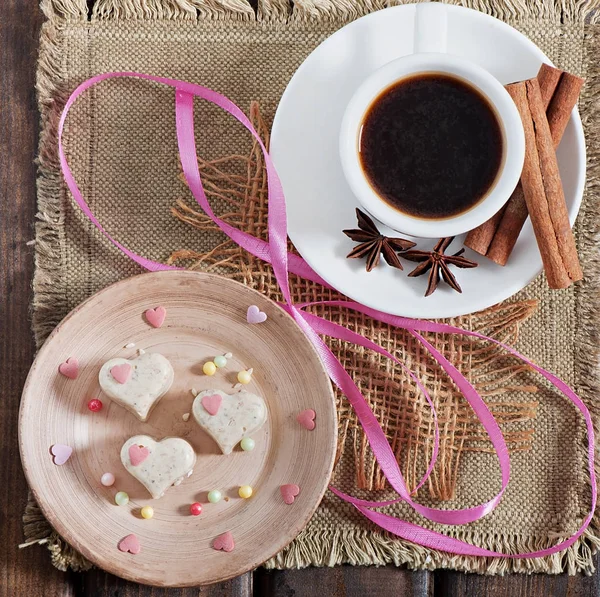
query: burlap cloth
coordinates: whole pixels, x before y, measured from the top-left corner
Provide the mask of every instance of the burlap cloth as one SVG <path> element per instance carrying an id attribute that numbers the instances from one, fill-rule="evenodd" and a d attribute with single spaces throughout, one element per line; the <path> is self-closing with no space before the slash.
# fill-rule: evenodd
<path id="1" fill-rule="evenodd" d="M 95 291 L 140 270 L 102 237 L 74 205 L 62 181 L 57 155 L 56 128 L 59 114 L 70 91 L 83 80 L 103 71 L 132 70 L 194 81 L 223 92 L 250 114 L 265 141 L 279 97 L 296 68 L 316 45 L 348 21 L 384 6 L 384 1 L 298 0 L 293 7 L 285 0 L 260 0 L 257 16 L 245 0 L 97 0 L 89 14 L 86 0 L 47 0 L 42 4 L 48 19 L 42 30 L 38 75 L 39 99 L 42 117 L 38 186 L 39 220 L 36 226 L 36 264 L 33 326 L 38 346 L 66 313 Z M 270 269 L 226 241 L 193 205 L 189 193 L 179 176 L 172 90 L 130 79 L 102 83 L 79 100 L 69 119 L 65 140 L 70 162 L 87 200 L 110 232 L 133 249 L 153 259 L 171 261 L 233 277 L 278 298 Z M 522 31 L 562 67 L 588 78 L 580 106 L 587 134 L 589 162 L 587 192 L 577 223 L 577 238 L 587 280 L 565 291 L 548 291 L 543 275 L 507 304 L 457 320 L 453 323 L 482 331 L 510 343 L 574 387 L 598 418 L 596 395 L 598 261 L 595 240 L 598 217 L 599 28 L 594 22 L 596 2 L 513 0 L 465 0 L 461 3 L 501 18 Z M 521 365 L 482 343 L 440 336 L 433 340 L 479 388 L 500 421 L 512 454 L 512 481 L 499 507 L 482 521 L 463 527 L 428 526 L 484 547 L 509 552 L 546 548 L 576 531 L 590 504 L 590 486 L 586 479 L 584 423 L 569 403 Z M 499 560 L 459 557 L 424 549 L 381 533 L 349 506 L 328 493 L 305 531 L 266 566 L 286 568 L 312 565 L 405 563 L 415 568 L 447 567 L 486 573 L 592 571 L 592 551 L 600 542 L 598 520 L 570 550 L 537 560 Z M 440 462 L 428 483 L 417 494 L 421 502 L 451 508 L 470 506 L 490 498 L 500 487 L 499 471 L 489 443 L 456 389 L 407 335 L 352 313 L 330 309 L 325 315 L 372 338 L 403 357 L 433 392 L 441 421 Z M 237 122 L 197 101 L 197 140 L 204 178 L 213 206 L 235 225 L 265 238 L 265 181 L 261 156 Z M 332 341 L 331 346 L 358 381 L 389 435 L 409 484 L 416 486 L 432 448 L 432 418 L 414 384 L 392 369 L 389 363 L 362 349 Z M 344 398 L 339 396 L 339 451 L 333 482 L 341 488 L 376 500 L 391 495 Z M 54 533 L 31 499 L 25 515 L 26 544 L 46 543 L 58 568 L 90 566 Z M 292 279 L 295 300 L 327 299 L 336 295 L 313 284 Z M 414 522 L 424 522 L 401 504 L 389 510 Z"/>

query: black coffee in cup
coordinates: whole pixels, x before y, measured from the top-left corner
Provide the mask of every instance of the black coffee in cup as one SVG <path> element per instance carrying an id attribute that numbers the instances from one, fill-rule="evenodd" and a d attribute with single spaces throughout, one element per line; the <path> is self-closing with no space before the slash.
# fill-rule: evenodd
<path id="1" fill-rule="evenodd" d="M 475 88 L 461 79 L 444 73 L 422 73 L 405 78 L 384 90 L 370 105 L 363 119 L 359 140 L 360 161 L 366 177 L 377 194 L 387 203 L 401 212 L 418 218 L 439 219 L 455 216 L 467 211 L 484 199 L 493 186 L 502 165 L 504 153 L 504 140 L 498 117 L 487 99 Z"/>

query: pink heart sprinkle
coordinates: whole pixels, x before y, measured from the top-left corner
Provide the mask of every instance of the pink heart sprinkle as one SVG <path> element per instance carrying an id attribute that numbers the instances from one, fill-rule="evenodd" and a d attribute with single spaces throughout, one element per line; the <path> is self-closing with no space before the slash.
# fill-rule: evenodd
<path id="1" fill-rule="evenodd" d="M 227 552 L 233 551 L 235 544 L 232 532 L 228 531 L 214 539 L 213 544 L 213 549 L 217 550 L 221 550 Z"/>
<path id="2" fill-rule="evenodd" d="M 148 457 L 150 453 L 147 447 L 141 446 L 134 444 L 129 447 L 129 458 L 132 466 L 137 466 L 143 462 Z"/>
<path id="3" fill-rule="evenodd" d="M 251 324 L 257 324 L 266 321 L 267 317 L 266 313 L 259 310 L 258 306 L 254 305 L 248 306 L 247 315 L 247 322 Z"/>
<path id="4" fill-rule="evenodd" d="M 201 404 L 210 415 L 215 416 L 218 412 L 222 402 L 222 396 L 218 394 L 212 395 L 206 395 L 202 397 Z"/>
<path id="5" fill-rule="evenodd" d="M 121 384 L 125 384 L 130 378 L 132 369 L 130 363 L 124 363 L 122 364 L 113 366 L 110 370 L 110 373 L 115 380 L 116 381 Z"/>
<path id="6" fill-rule="evenodd" d="M 149 309 L 145 311 L 145 317 L 149 324 L 155 328 L 160 328 L 164 322 L 166 315 L 166 310 L 163 306 L 159 306 L 153 309 Z"/>
<path id="7" fill-rule="evenodd" d="M 316 425 L 315 422 L 315 418 L 316 414 L 314 410 L 308 409 L 301 412 L 296 416 L 297 420 L 300 425 L 308 430 L 314 430 Z"/>
<path id="8" fill-rule="evenodd" d="M 134 555 L 140 553 L 141 547 L 138 539 L 135 534 L 129 534 L 121 540 L 118 544 L 118 549 L 123 552 L 127 553 L 128 552 Z"/>
<path id="9" fill-rule="evenodd" d="M 77 359 L 74 357 L 69 357 L 66 361 L 60 364 L 58 369 L 59 373 L 70 379 L 76 379 L 78 375 L 79 364 Z"/>
<path id="10" fill-rule="evenodd" d="M 300 487 L 295 484 L 287 484 L 280 487 L 281 494 L 285 503 L 289 505 L 293 504 L 295 500 L 295 497 L 299 495 L 300 491 Z"/>
<path id="11" fill-rule="evenodd" d="M 54 464 L 59 466 L 65 464 L 69 459 L 72 454 L 73 450 L 70 446 L 65 445 L 61 444 L 54 444 L 51 448 L 51 453 L 53 457 Z"/>

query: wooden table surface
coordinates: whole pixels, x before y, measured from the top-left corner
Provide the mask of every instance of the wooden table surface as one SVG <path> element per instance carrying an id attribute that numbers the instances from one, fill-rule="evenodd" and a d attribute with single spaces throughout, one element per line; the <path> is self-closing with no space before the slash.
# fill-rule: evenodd
<path id="1" fill-rule="evenodd" d="M 319 594 L 325 597 L 390 595 L 423 597 L 436 595 L 463 596 L 585 596 L 600 595 L 600 575 L 582 576 L 512 575 L 504 577 L 488 577 L 443 571 L 429 572 L 414 572 L 390 566 L 384 568 L 347 566 L 287 571 L 266 571 L 261 569 L 220 585 L 195 589 L 158 589 L 127 582 L 98 570 L 82 574 L 60 572 L 51 565 L 46 548 L 34 546 L 20 551 L 17 546 L 23 539 L 21 519 L 25 506 L 27 489 L 20 463 L 17 440 L 17 421 L 20 393 L 34 354 L 29 315 L 33 266 L 33 250 L 25 244 L 32 239 L 36 197 L 34 160 L 38 141 L 38 117 L 34 88 L 38 32 L 43 19 L 36 0 L 0 0 L 0 200 L 0 315 L 0 587 L 0 597 L 64 597 L 94 596 L 134 597 L 249 596 L 305 597 Z"/>

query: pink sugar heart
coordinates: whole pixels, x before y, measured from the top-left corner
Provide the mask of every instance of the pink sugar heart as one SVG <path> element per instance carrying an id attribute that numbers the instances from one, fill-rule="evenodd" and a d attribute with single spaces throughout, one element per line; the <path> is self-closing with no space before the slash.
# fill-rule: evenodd
<path id="1" fill-rule="evenodd" d="M 218 412 L 222 402 L 222 396 L 218 394 L 203 396 L 201 400 L 201 403 L 204 408 L 210 415 L 215 416 Z"/>
<path id="2" fill-rule="evenodd" d="M 134 555 L 140 553 L 141 547 L 138 539 L 135 534 L 129 534 L 121 540 L 118 544 L 118 549 L 123 552 L 127 553 L 128 552 Z"/>
<path id="3" fill-rule="evenodd" d="M 289 505 L 293 504 L 295 500 L 295 497 L 299 495 L 300 491 L 300 487 L 295 484 L 287 484 L 280 487 L 281 494 L 285 503 Z"/>
<path id="4" fill-rule="evenodd" d="M 121 384 L 125 384 L 130 378 L 132 369 L 130 363 L 124 363 L 122 364 L 113 366 L 110 370 L 110 373 L 115 380 L 116 381 Z"/>
<path id="5" fill-rule="evenodd" d="M 301 412 L 296 416 L 297 420 L 300 425 L 308 430 L 314 430 L 316 425 L 315 422 L 315 418 L 316 414 L 314 410 L 308 409 Z"/>
<path id="6" fill-rule="evenodd" d="M 51 453 L 53 457 L 54 464 L 59 466 L 65 464 L 69 459 L 72 454 L 73 450 L 70 446 L 65 445 L 61 444 L 54 444 L 51 448 Z"/>
<path id="7" fill-rule="evenodd" d="M 258 306 L 254 305 L 248 306 L 247 315 L 247 322 L 251 324 L 257 324 L 266 321 L 267 317 L 266 313 L 259 310 Z"/>
<path id="8" fill-rule="evenodd" d="M 233 551 L 235 544 L 232 532 L 228 531 L 214 539 L 213 544 L 213 549 L 217 550 L 221 550 L 227 552 Z"/>
<path id="9" fill-rule="evenodd" d="M 134 444 L 129 447 L 129 458 L 132 466 L 137 466 L 143 462 L 148 457 L 150 453 L 147 447 L 141 446 Z"/>
<path id="10" fill-rule="evenodd" d="M 60 364 L 58 369 L 60 374 L 68 378 L 72 379 L 76 379 L 78 375 L 79 364 L 77 359 L 74 357 L 69 357 L 66 361 Z"/>
<path id="11" fill-rule="evenodd" d="M 153 309 L 149 309 L 145 311 L 145 316 L 148 323 L 155 328 L 160 328 L 164 322 L 166 315 L 166 310 L 163 306 L 159 306 Z"/>

